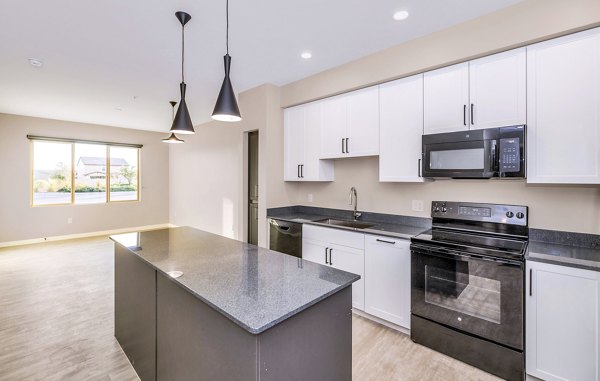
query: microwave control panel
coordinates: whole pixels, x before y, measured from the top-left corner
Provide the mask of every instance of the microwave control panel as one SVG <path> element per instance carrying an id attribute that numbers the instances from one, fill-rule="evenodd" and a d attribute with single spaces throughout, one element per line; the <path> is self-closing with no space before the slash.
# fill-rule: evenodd
<path id="1" fill-rule="evenodd" d="M 519 172 L 521 169 L 520 138 L 501 138 L 499 146 L 500 151 L 499 164 L 499 171 L 504 173 L 509 172 Z"/>

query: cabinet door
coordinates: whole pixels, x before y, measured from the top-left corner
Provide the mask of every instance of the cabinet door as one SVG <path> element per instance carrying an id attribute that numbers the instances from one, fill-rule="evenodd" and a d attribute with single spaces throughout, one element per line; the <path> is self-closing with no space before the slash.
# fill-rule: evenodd
<path id="1" fill-rule="evenodd" d="M 345 157 L 345 145 L 343 148 L 343 141 L 346 137 L 347 109 L 347 97 L 343 95 L 322 101 L 321 146 L 321 158 L 338 158 Z"/>
<path id="2" fill-rule="evenodd" d="M 424 73 L 424 133 L 427 134 L 467 130 L 469 122 L 467 108 L 469 101 L 468 90 L 469 92 L 468 63 L 459 64 Z"/>
<path id="3" fill-rule="evenodd" d="M 410 242 L 405 240 L 367 235 L 365 239 L 365 312 L 404 327 L 410 329 L 411 263 Z"/>
<path id="4" fill-rule="evenodd" d="M 321 128 L 321 102 L 314 102 L 305 105 L 304 124 L 304 156 L 303 166 L 301 172 L 302 177 L 299 181 L 334 181 L 333 160 L 320 160 L 321 153 L 320 150 Z"/>
<path id="5" fill-rule="evenodd" d="M 377 85 L 368 88 L 352 92 L 347 95 L 347 133 L 345 137 L 347 140 L 346 144 L 347 156 L 352 157 L 379 155 L 379 94 Z"/>
<path id="6" fill-rule="evenodd" d="M 528 374 L 548 381 L 559 380 L 598 380 L 600 375 L 599 370 L 600 353 L 598 347 L 600 343 L 600 310 L 599 306 L 600 288 L 600 272 L 572 268 L 536 262 L 527 262 L 527 284 L 530 288 L 526 298 L 526 369 Z"/>
<path id="7" fill-rule="evenodd" d="M 526 52 L 525 48 L 514 50 L 493 55 L 469 62 L 469 78 L 470 94 L 469 117 L 471 129 L 477 129 L 515 125 L 521 125 L 526 123 Z"/>
<path id="8" fill-rule="evenodd" d="M 578 33 L 527 47 L 527 95 L 528 143 L 527 162 L 528 168 L 527 179 L 528 183 L 567 183 L 596 184 L 600 182 L 600 28 Z"/>
<path id="9" fill-rule="evenodd" d="M 423 127 L 423 74 L 414 76 L 384 84 L 379 86 L 380 128 L 379 181 L 414 182 L 422 182 L 423 178 L 420 175 Z"/>
<path id="10" fill-rule="evenodd" d="M 364 310 L 364 250 L 361 250 L 343 246 L 335 245 L 329 245 L 331 249 L 329 258 L 330 260 L 330 265 L 338 269 L 360 275 L 361 279 L 352 284 L 352 304 L 355 309 Z"/>
<path id="11" fill-rule="evenodd" d="M 305 105 L 289 108 L 284 110 L 284 177 L 285 181 L 297 181 L 300 179 L 299 170 L 299 165 L 303 164 L 304 158 L 304 133 Z"/>
<path id="12" fill-rule="evenodd" d="M 302 243 L 302 258 L 306 260 L 310 261 L 324 265 L 326 264 L 326 253 L 327 245 L 324 243 L 303 238 Z"/>

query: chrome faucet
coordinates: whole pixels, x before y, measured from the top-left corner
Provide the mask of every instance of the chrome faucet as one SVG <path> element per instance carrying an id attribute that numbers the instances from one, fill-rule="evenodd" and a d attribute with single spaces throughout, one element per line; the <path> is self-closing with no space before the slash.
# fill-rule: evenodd
<path id="1" fill-rule="evenodd" d="M 355 187 L 351 187 L 349 195 L 350 195 L 350 200 L 349 205 L 353 205 L 354 206 L 353 215 L 354 220 L 356 220 L 361 217 L 362 213 L 358 212 L 357 211 L 357 192 Z M 354 202 L 353 204 L 353 200 L 354 198 Z"/>

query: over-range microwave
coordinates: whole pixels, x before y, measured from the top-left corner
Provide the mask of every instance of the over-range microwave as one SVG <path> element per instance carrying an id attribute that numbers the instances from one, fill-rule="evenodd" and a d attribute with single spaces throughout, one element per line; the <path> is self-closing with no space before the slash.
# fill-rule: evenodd
<path id="1" fill-rule="evenodd" d="M 504 127 L 435 134 L 422 135 L 422 144 L 423 166 L 422 173 L 423 177 L 442 178 L 468 178 L 472 179 L 501 178 L 526 178 L 526 141 L 526 125 L 521 125 Z"/>

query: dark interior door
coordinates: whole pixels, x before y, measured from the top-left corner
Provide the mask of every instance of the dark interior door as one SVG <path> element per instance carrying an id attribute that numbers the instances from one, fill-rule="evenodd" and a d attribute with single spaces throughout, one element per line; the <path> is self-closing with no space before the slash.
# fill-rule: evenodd
<path id="1" fill-rule="evenodd" d="M 258 131 L 248 133 L 248 243 L 254 244 L 258 244 L 258 206 L 259 202 L 258 193 L 258 147 L 259 138 Z"/>

